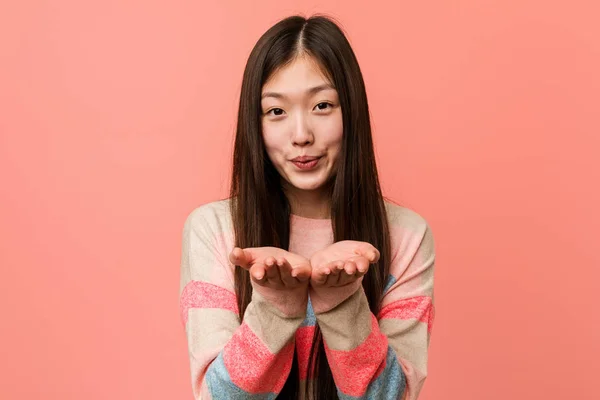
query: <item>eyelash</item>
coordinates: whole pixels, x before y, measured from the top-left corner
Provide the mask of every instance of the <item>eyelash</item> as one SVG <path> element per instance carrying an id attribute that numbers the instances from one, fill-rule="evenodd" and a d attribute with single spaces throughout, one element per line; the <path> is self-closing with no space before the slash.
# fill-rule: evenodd
<path id="1" fill-rule="evenodd" d="M 320 106 L 318 105 L 327 104 L 331 109 L 333 106 L 333 104 L 329 102 L 319 102 L 316 107 Z M 266 115 L 271 114 L 272 111 L 277 110 L 283 110 L 280 108 L 274 108 L 272 109 L 271 109 L 265 113 Z M 282 115 L 273 115 L 277 117 L 280 116 Z M 318 109 L 321 110 L 326 110 L 324 109 Z"/>

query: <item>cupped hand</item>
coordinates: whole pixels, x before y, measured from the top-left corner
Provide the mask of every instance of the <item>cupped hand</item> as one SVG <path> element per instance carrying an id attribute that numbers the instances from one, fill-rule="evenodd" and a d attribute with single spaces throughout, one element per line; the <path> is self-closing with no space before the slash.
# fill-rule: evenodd
<path id="1" fill-rule="evenodd" d="M 265 247 L 243 248 L 235 247 L 229 255 L 229 259 L 234 265 L 238 265 L 243 268 L 249 271 L 252 280 L 256 285 L 280 290 L 293 289 L 301 287 L 306 287 L 311 276 L 311 266 L 309 260 L 301 256 L 276 247 Z"/>
<path id="2" fill-rule="evenodd" d="M 311 257 L 310 262 L 312 268 L 310 285 L 314 288 L 331 287 L 339 287 L 346 286 L 357 281 L 367 273 L 370 263 L 375 263 L 379 260 L 380 252 L 373 246 L 366 242 L 348 240 L 344 240 L 333 244 L 317 252 Z"/>

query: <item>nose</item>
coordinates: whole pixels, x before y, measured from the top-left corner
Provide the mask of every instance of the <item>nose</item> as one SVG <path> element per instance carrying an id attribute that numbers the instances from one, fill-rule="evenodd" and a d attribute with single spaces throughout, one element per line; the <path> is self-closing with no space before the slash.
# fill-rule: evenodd
<path id="1" fill-rule="evenodd" d="M 311 144 L 314 140 L 314 136 L 311 128 L 309 124 L 306 116 L 298 114 L 295 120 L 295 124 L 293 128 L 292 141 L 295 146 L 305 146 Z"/>

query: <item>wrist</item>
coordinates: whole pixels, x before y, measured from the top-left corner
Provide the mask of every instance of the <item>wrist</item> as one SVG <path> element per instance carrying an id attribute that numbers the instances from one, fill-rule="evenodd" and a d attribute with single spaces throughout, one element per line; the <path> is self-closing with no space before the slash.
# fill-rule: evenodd
<path id="1" fill-rule="evenodd" d="M 362 281 L 363 277 L 362 276 L 355 281 L 346 285 L 338 287 L 310 286 L 309 291 L 312 306 L 315 314 L 323 313 L 331 310 L 336 307 L 354 294 L 362 285 Z"/>
<path id="2" fill-rule="evenodd" d="M 291 318 L 304 318 L 306 314 L 308 299 L 308 290 L 306 286 L 299 287 L 291 289 L 276 289 L 256 284 L 252 281 L 253 290 L 252 301 L 259 304 L 266 303 L 274 307 L 278 312 L 280 317 Z"/>

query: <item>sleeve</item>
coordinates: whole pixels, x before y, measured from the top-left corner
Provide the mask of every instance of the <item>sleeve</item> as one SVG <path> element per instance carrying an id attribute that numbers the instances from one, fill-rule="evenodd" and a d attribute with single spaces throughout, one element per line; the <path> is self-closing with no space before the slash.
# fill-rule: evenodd
<path id="1" fill-rule="evenodd" d="M 233 266 L 229 261 L 224 236 L 218 229 L 219 225 L 216 218 L 201 207 L 192 212 L 185 222 L 183 233 L 180 278 L 180 311 L 187 338 L 193 394 L 195 399 L 274 399 L 283 387 L 291 369 L 294 350 L 294 333 L 305 318 L 306 307 L 286 308 L 274 303 L 271 296 L 269 301 L 254 289 L 252 297 L 240 324 L 233 280 Z"/>
<path id="2" fill-rule="evenodd" d="M 336 385 L 339 397 L 343 400 L 357 399 L 416 400 L 419 394 L 427 374 L 428 349 L 434 314 L 433 293 L 434 244 L 431 232 L 426 223 L 421 223 L 417 230 L 409 233 L 401 229 L 396 229 L 393 236 L 402 240 L 391 240 L 394 246 L 390 270 L 380 310 L 377 316 L 372 314 L 362 286 L 352 295 L 336 306 L 328 310 L 317 312 L 324 305 L 314 304 L 316 318 L 323 335 L 326 354 Z"/>

